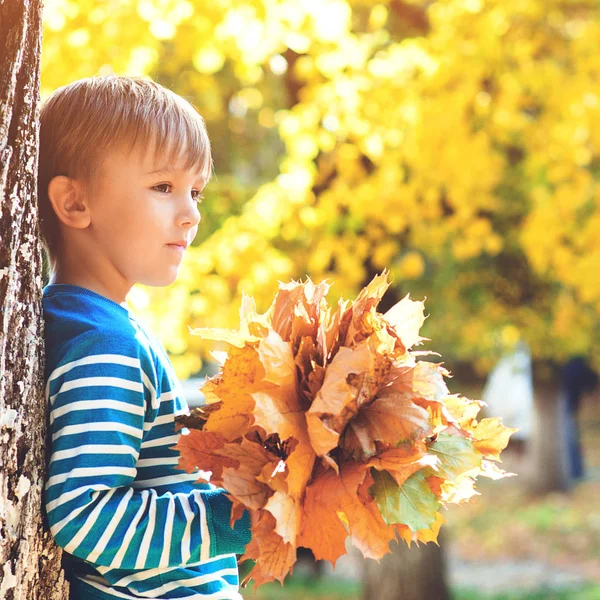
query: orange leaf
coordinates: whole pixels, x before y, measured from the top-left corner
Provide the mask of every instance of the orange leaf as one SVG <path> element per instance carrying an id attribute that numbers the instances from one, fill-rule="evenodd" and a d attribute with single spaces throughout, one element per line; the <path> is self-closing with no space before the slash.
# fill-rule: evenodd
<path id="1" fill-rule="evenodd" d="M 241 560 L 251 559 L 257 562 L 247 577 L 252 578 L 258 586 L 276 579 L 282 582 L 292 567 L 296 559 L 296 549 L 292 544 L 284 542 L 283 538 L 275 532 L 276 521 L 271 513 L 262 510 L 252 514 L 252 540 L 246 547 L 246 551 Z"/>
<path id="2" fill-rule="evenodd" d="M 404 441 L 414 441 L 418 436 L 422 436 L 428 432 L 430 428 L 428 414 L 426 410 L 416 405 L 407 394 L 390 393 L 378 398 L 367 406 L 362 408 L 356 417 L 349 425 L 344 435 L 343 447 L 355 455 L 372 456 L 376 451 L 375 440 L 394 445 Z"/>
<path id="3" fill-rule="evenodd" d="M 312 484 L 307 487 L 301 519 L 301 531 L 297 541 L 298 545 L 310 548 L 317 560 L 328 560 L 335 566 L 337 559 L 346 552 L 345 543 L 348 533 L 337 513 L 341 508 L 340 497 L 345 491 L 339 489 L 342 484 L 341 478 L 332 470 L 327 470 L 324 474 L 320 475 Z"/>
<path id="4" fill-rule="evenodd" d="M 300 498 L 303 494 L 307 484 L 311 477 L 316 457 L 314 450 L 309 442 L 305 433 L 302 433 L 302 439 L 288 457 L 286 462 L 289 473 L 287 479 L 289 494 L 296 498 Z"/>
<path id="5" fill-rule="evenodd" d="M 475 438 L 474 447 L 486 457 L 500 461 L 500 453 L 508 444 L 510 436 L 519 429 L 517 428 L 509 428 L 503 425 L 500 418 L 486 418 L 478 422 L 474 422 L 470 428 Z"/>
<path id="6" fill-rule="evenodd" d="M 347 424 L 355 415 L 358 410 L 357 399 L 360 389 L 348 382 L 351 375 L 358 375 L 373 370 L 373 356 L 369 344 L 365 342 L 353 349 L 341 347 L 332 361 L 327 368 L 323 384 L 306 415 L 309 436 L 313 447 L 319 456 L 323 456 L 338 445 L 339 436 Z"/>
<path id="7" fill-rule="evenodd" d="M 301 440 L 304 427 L 304 411 L 297 392 L 296 367 L 290 344 L 286 342 L 274 331 L 270 330 L 268 336 L 260 341 L 257 351 L 265 373 L 264 378 L 268 385 L 265 389 L 255 391 L 251 394 L 255 404 L 254 411 L 255 422 L 269 434 L 277 432 L 282 440 L 291 437 Z"/>
<path id="8" fill-rule="evenodd" d="M 432 475 L 427 477 L 426 476 L 426 481 L 429 486 L 431 490 L 435 495 L 436 497 L 440 498 L 442 495 L 442 485 L 445 481 L 443 478 Z"/>
<path id="9" fill-rule="evenodd" d="M 390 284 L 387 280 L 388 272 L 385 272 L 380 275 L 375 276 L 371 282 L 359 292 L 358 296 L 352 304 L 352 318 L 347 333 L 345 345 L 351 347 L 365 339 L 378 329 L 382 328 L 383 324 L 377 315 L 376 308 Z"/>
<path id="10" fill-rule="evenodd" d="M 384 523 L 375 502 L 364 490 L 374 483 L 365 465 L 353 465 L 341 468 L 339 477 L 331 468 L 324 472 L 307 487 L 301 532 L 298 544 L 312 549 L 315 557 L 329 560 L 334 564 L 345 551 L 345 540 L 348 534 L 343 521 L 347 522 L 354 544 L 365 556 L 378 559 L 389 551 L 389 541 L 394 537 L 394 529 Z"/>
<path id="11" fill-rule="evenodd" d="M 424 444 L 405 444 L 399 447 L 391 449 L 380 453 L 375 456 L 371 457 L 367 464 L 379 470 L 386 470 L 395 480 L 400 487 L 408 477 L 417 471 L 428 466 L 432 466 L 437 462 L 437 458 L 431 455 L 426 454 L 426 449 Z"/>
<path id="12" fill-rule="evenodd" d="M 422 338 L 418 333 L 425 320 L 424 313 L 424 302 L 410 300 L 408 294 L 403 299 L 387 311 L 383 316 L 387 320 L 397 333 L 402 341 L 406 349 L 410 349 L 415 344 L 428 338 Z"/>
<path id="13" fill-rule="evenodd" d="M 273 493 L 269 486 L 261 482 L 256 479 L 256 474 L 242 464 L 240 468 L 236 469 L 230 468 L 224 468 L 222 475 L 222 484 L 229 494 L 233 496 L 247 507 L 251 509 L 259 509 L 264 507 L 269 498 Z"/>
<path id="14" fill-rule="evenodd" d="M 223 367 L 222 373 L 208 380 L 201 389 L 205 395 L 207 403 L 218 401 L 222 402 L 221 408 L 210 415 L 204 430 L 218 432 L 224 435 L 228 440 L 232 440 L 242 435 L 252 425 L 253 417 L 254 402 L 250 393 L 257 389 L 264 389 L 265 385 L 263 381 L 265 372 L 255 349 L 249 345 L 242 348 L 232 348 L 228 358 Z"/>
<path id="15" fill-rule="evenodd" d="M 269 500 L 265 506 L 265 509 L 272 514 L 276 521 L 275 532 L 286 542 L 295 546 L 300 524 L 300 505 L 294 498 L 281 491 L 277 491 Z"/>
<path id="16" fill-rule="evenodd" d="M 422 541 L 426 543 L 433 542 L 439 546 L 439 543 L 437 541 L 440 529 L 445 520 L 442 514 L 438 512 L 435 517 L 435 521 L 429 529 L 421 529 L 416 532 L 416 537 L 418 541 Z"/>
<path id="17" fill-rule="evenodd" d="M 223 466 L 236 467 L 239 463 L 234 460 L 217 455 L 217 451 L 221 449 L 227 444 L 227 440 L 221 435 L 217 433 L 200 430 L 189 430 L 189 433 L 180 435 L 178 442 L 173 448 L 180 452 L 179 464 L 179 468 L 191 473 L 199 469 L 212 472 L 214 479 L 218 480 L 220 477 Z"/>

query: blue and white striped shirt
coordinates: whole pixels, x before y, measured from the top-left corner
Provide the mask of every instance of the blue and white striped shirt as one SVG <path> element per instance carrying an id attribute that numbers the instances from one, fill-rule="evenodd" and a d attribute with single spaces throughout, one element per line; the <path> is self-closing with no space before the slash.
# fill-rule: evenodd
<path id="1" fill-rule="evenodd" d="M 242 553 L 251 536 L 248 512 L 230 528 L 231 503 L 223 490 L 212 485 L 193 483 L 199 477 L 177 469 L 178 453 L 172 447 L 179 439 L 174 429 L 174 416 L 188 411 L 171 364 L 157 336 L 142 326 L 127 308 L 86 288 L 68 284 L 49 284 L 43 290 L 46 359 L 45 388 L 50 410 L 51 452 L 45 495 L 45 506 L 53 538 L 66 552 L 72 600 L 128 598 L 177 599 L 201 598 L 240 600 L 236 553 Z"/>

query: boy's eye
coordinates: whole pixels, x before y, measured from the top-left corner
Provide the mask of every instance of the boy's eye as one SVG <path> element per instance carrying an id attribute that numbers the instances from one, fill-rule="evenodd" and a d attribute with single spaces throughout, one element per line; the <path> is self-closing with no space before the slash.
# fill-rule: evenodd
<path id="1" fill-rule="evenodd" d="M 192 192 L 192 197 L 196 202 L 200 204 L 203 201 L 204 197 L 199 190 L 193 189 Z"/>
<path id="2" fill-rule="evenodd" d="M 159 184 L 160 185 L 153 186 L 153 190 L 154 189 L 162 193 L 169 193 L 172 186 L 169 183 Z M 201 203 L 204 197 L 199 190 L 193 188 L 192 193 L 192 197 L 197 203 Z"/>

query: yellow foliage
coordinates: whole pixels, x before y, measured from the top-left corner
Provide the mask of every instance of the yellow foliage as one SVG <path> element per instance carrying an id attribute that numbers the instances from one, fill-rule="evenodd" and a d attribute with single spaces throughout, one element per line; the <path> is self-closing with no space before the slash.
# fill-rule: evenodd
<path id="1" fill-rule="evenodd" d="M 460 358 L 478 357 L 480 368 L 488 368 L 495 333 L 512 326 L 527 338 L 537 356 L 589 351 L 600 305 L 600 188 L 596 180 L 600 141 L 600 96 L 596 91 L 599 66 L 600 4 L 576 5 L 565 0 L 440 0 L 408 3 L 413 19 L 409 25 L 398 11 L 404 2 L 351 0 L 269 0 L 202 2 L 198 0 L 147 0 L 97 3 L 90 0 L 49 0 L 45 3 L 42 66 L 42 94 L 82 76 L 107 72 L 153 74 L 158 69 L 183 95 L 199 95 L 212 132 L 234 127 L 227 106 L 232 98 L 245 115 L 234 126 L 242 128 L 253 110 L 258 128 L 277 128 L 284 149 L 277 177 L 261 185 L 242 212 L 189 252 L 179 281 L 167 290 L 148 289 L 144 308 L 172 353 L 207 353 L 183 326 L 234 327 L 243 290 L 262 302 L 273 295 L 277 281 L 309 275 L 316 281 L 328 276 L 334 283 L 331 294 L 352 297 L 373 271 L 388 267 L 397 279 L 392 288 L 415 289 L 427 296 L 437 331 Z M 176 360 L 182 376 L 194 368 L 191 360 Z M 514 260 L 528 272 L 522 276 L 511 271 Z"/>

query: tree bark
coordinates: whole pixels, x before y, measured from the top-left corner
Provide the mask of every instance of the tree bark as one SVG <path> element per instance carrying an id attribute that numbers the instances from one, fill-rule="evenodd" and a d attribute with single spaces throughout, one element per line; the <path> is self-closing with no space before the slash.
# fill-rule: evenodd
<path id="1" fill-rule="evenodd" d="M 42 277 L 42 247 L 39 239 L 36 184 L 39 132 L 38 120 L 41 37 L 41 2 L 33 0 L 0 0 L 0 156 L 0 323 L 0 597 L 4 600 L 63 600 L 69 596 L 61 567 L 61 554 L 43 523 L 42 494 L 45 474 L 46 406 L 43 386 L 44 364 L 43 324 L 41 305 Z"/>
<path id="2" fill-rule="evenodd" d="M 444 555 L 444 540 L 445 534 L 442 527 L 438 539 L 440 547 L 433 543 L 407 546 L 404 541 L 391 545 L 392 553 L 384 556 L 379 563 L 372 560 L 365 560 L 364 587 L 364 600 L 447 600 L 451 597 L 447 586 L 446 565 Z"/>

